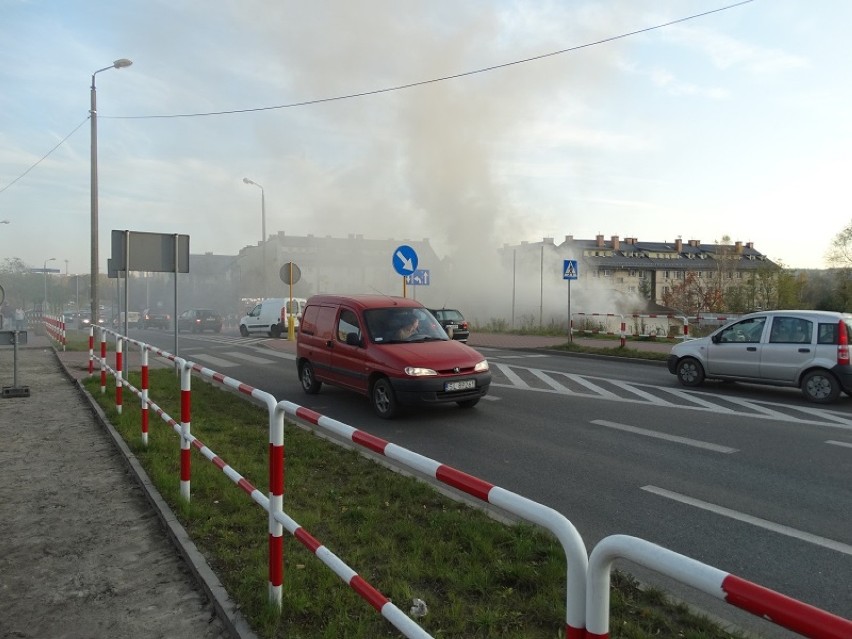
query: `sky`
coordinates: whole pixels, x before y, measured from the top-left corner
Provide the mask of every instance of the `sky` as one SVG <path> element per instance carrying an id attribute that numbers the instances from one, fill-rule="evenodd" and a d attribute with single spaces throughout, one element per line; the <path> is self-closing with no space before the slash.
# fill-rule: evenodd
<path id="1" fill-rule="evenodd" d="M 89 273 L 91 256 L 90 92 L 94 71 L 97 93 L 99 270 L 105 273 L 112 229 L 189 234 L 191 253 L 233 254 L 261 239 L 264 208 L 267 234 L 428 240 L 439 255 L 473 260 L 507 244 L 617 235 L 647 241 L 741 241 L 790 268 L 824 268 L 830 241 L 852 221 L 847 199 L 852 165 L 851 1 L 751 0 L 508 1 L 382 0 L 308 2 L 243 0 L 125 0 L 119 3 L 75 0 L 0 0 L 0 222 L 0 258 L 19 258 L 34 268 L 53 267 L 70 274 Z M 132 60 L 130 68 L 110 68 L 120 57 Z"/>

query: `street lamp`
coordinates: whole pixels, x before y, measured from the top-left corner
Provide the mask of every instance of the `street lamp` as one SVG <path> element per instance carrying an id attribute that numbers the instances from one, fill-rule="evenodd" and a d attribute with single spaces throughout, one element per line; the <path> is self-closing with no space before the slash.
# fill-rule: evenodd
<path id="1" fill-rule="evenodd" d="M 44 283 L 44 300 L 42 312 L 42 315 L 44 315 L 47 309 L 47 270 L 46 266 L 47 262 L 57 260 L 53 257 L 45 260 L 43 265 Z"/>
<path id="2" fill-rule="evenodd" d="M 265 196 L 263 187 L 259 184 L 246 177 L 242 179 L 244 183 L 257 186 L 261 191 L 262 215 L 262 270 L 262 296 L 265 297 L 267 293 L 267 281 L 266 244 L 266 233 L 265 210 Z"/>
<path id="3" fill-rule="evenodd" d="M 131 65 L 132 61 L 128 59 L 117 59 L 112 65 L 97 70 L 93 73 L 90 93 L 91 157 L 90 163 L 91 205 L 91 271 L 90 275 L 91 281 L 90 287 L 91 295 L 91 320 L 93 327 L 98 324 L 99 305 L 98 300 L 98 263 L 99 259 L 98 250 L 98 181 L 97 158 L 97 115 L 95 78 L 96 74 L 112 68 L 121 69 Z"/>

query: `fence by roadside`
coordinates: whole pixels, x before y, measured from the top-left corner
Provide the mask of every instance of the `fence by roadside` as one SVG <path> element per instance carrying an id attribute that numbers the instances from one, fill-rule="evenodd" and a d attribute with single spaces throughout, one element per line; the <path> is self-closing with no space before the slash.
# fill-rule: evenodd
<path id="1" fill-rule="evenodd" d="M 224 472 L 268 513 L 270 542 L 268 587 L 270 602 L 280 602 L 279 560 L 278 540 L 284 527 L 308 548 L 318 549 L 322 546 L 281 509 L 277 476 L 285 471 L 280 447 L 283 442 L 284 414 L 347 437 L 354 443 L 374 453 L 390 456 L 421 474 L 432 477 L 477 498 L 493 503 L 547 528 L 549 519 L 563 521 L 559 526 L 568 532 L 561 538 L 568 558 L 568 591 L 565 636 L 570 639 L 608 637 L 608 562 L 596 562 L 599 569 L 594 574 L 589 570 L 588 555 L 581 538 L 567 519 L 557 513 L 543 515 L 545 507 L 498 488 L 491 484 L 325 417 L 290 402 L 279 402 L 269 394 L 210 370 L 109 330 L 101 329 L 98 367 L 101 372 L 101 392 L 106 392 L 105 375 L 112 375 L 116 385 L 115 402 L 121 407 L 123 387 L 127 387 L 147 404 L 154 407 L 154 400 L 128 384 L 123 374 L 123 344 L 131 344 L 141 349 L 143 363 L 148 349 L 177 364 L 180 370 L 181 406 L 181 423 L 160 412 L 161 416 L 179 436 L 182 455 L 188 456 L 192 446 Z M 268 497 L 259 492 L 251 483 L 200 442 L 190 430 L 191 373 L 229 388 L 267 407 L 269 415 L 270 485 Z M 733 576 L 723 575 L 717 588 L 719 597 L 731 604 L 808 637 L 816 639 L 836 639 L 852 636 L 852 622 Z M 430 637 L 421 628 L 334 556 L 327 564 L 343 580 L 407 637 Z M 695 587 L 697 582 L 685 576 L 699 568 L 715 578 L 721 571 L 642 540 L 621 544 L 631 550 L 631 558 L 642 564 L 645 557 L 665 556 L 667 561 L 656 564 L 649 559 L 645 564 Z M 189 501 L 190 463 L 181 464 L 181 497 Z M 115 339 L 115 367 L 108 366 L 105 347 L 108 334 Z M 591 553 L 594 558 L 597 548 L 616 544 L 624 535 L 603 539 Z M 729 576 L 737 587 L 735 593 L 723 587 Z M 712 591 L 713 577 L 700 582 Z"/>

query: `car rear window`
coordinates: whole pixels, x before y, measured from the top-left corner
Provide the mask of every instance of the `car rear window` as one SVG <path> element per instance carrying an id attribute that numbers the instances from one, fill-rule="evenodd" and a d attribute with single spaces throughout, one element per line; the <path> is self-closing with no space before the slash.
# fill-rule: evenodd
<path id="1" fill-rule="evenodd" d="M 841 325 L 845 328 L 847 335 L 847 341 L 852 344 L 852 326 L 848 322 L 838 321 L 827 323 L 820 323 L 818 327 L 818 344 L 837 344 L 839 340 L 839 332 L 838 330 Z"/>

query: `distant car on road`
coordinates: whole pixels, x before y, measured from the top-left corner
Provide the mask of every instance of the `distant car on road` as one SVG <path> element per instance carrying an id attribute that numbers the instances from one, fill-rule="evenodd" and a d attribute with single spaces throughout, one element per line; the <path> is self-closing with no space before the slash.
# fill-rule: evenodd
<path id="1" fill-rule="evenodd" d="M 852 340 L 852 314 L 835 312 L 806 310 L 777 310 L 749 314 L 716 330 L 707 337 L 686 341 L 674 346 L 668 359 L 668 369 L 685 386 L 700 386 L 706 378 L 800 388 L 806 399 L 817 403 L 829 403 L 835 401 L 842 391 L 852 396 L 852 365 L 850 361 L 850 344 Z"/>
<path id="2" fill-rule="evenodd" d="M 218 333 L 221 332 L 223 321 L 221 316 L 211 309 L 191 309 L 181 313 L 178 317 L 178 332 L 183 331 L 189 331 L 195 333 L 199 333 L 208 330 Z"/>
<path id="3" fill-rule="evenodd" d="M 439 322 L 449 336 L 456 340 L 463 342 L 467 342 L 469 338 L 469 324 L 459 310 L 442 308 L 444 309 L 429 309 Z"/>
<path id="4" fill-rule="evenodd" d="M 155 309 L 145 309 L 142 314 L 141 325 L 144 328 L 153 328 L 168 329 L 170 325 L 171 316 Z"/>
<path id="5" fill-rule="evenodd" d="M 88 329 L 91 324 L 91 311 L 81 311 L 77 317 L 77 325 L 78 329 Z M 105 323 L 103 316 L 99 314 L 98 323 L 99 325 L 103 326 Z"/>

